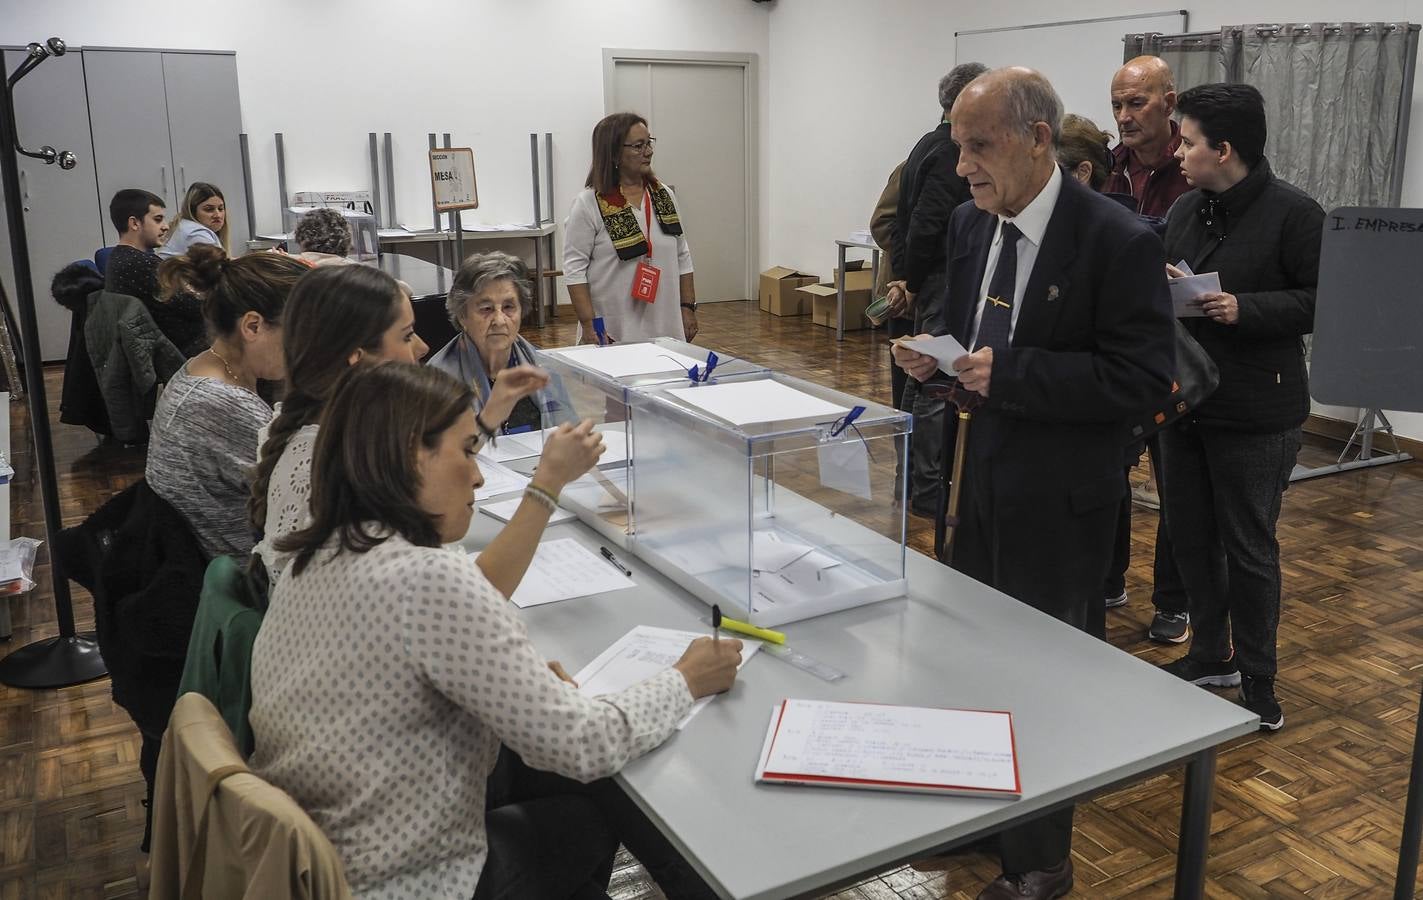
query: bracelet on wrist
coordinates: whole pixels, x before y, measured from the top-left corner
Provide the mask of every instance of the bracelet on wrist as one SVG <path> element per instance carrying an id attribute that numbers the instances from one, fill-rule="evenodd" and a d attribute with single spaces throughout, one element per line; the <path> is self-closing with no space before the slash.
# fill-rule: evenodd
<path id="1" fill-rule="evenodd" d="M 557 496 L 535 485 L 531 484 L 524 489 L 524 496 L 534 500 L 545 507 L 551 515 L 557 510 Z"/>
<path id="2" fill-rule="evenodd" d="M 476 413 L 475 418 L 476 426 L 481 435 L 487 440 L 491 440 L 497 437 L 497 433 L 486 425 L 481 418 L 479 413 Z"/>

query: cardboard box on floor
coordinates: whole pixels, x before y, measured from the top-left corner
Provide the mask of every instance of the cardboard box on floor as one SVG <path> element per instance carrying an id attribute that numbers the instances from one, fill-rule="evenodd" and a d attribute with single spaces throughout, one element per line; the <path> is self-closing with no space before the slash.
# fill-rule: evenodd
<path id="1" fill-rule="evenodd" d="M 832 328 L 836 328 L 836 305 L 837 290 L 835 284 L 816 284 L 800 288 L 799 292 L 811 300 L 812 320 L 814 324 Z M 850 290 L 848 286 L 850 282 L 848 278 L 844 309 L 844 327 L 846 331 L 861 330 L 871 326 L 864 314 L 871 301 L 871 292 L 868 288 L 862 289 Z"/>
<path id="2" fill-rule="evenodd" d="M 845 288 L 847 292 L 864 290 L 873 293 L 874 286 L 873 269 L 862 260 L 846 261 Z M 839 268 L 837 267 L 832 270 L 831 286 L 837 284 L 839 276 Z"/>
<path id="3" fill-rule="evenodd" d="M 818 281 L 818 276 L 797 271 L 788 267 L 777 266 L 760 273 L 758 296 L 760 310 L 779 316 L 792 316 L 805 315 L 811 312 L 810 301 L 797 293 L 797 289 L 806 284 L 812 284 Z"/>

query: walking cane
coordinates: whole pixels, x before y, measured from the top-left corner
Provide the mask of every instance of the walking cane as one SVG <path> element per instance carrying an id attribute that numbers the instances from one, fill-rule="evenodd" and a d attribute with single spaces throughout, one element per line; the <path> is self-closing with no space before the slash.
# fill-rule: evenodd
<path id="1" fill-rule="evenodd" d="M 946 384 L 925 384 L 924 388 L 926 395 L 952 405 L 956 411 L 955 417 L 945 416 L 944 421 L 940 471 L 941 475 L 952 469 L 947 491 L 940 491 L 938 512 L 935 523 L 935 556 L 946 565 L 951 563 L 954 537 L 959 523 L 959 509 L 968 436 L 973 412 L 982 402 L 983 397 L 975 392 L 963 390 L 956 380 Z M 949 432 L 952 427 L 955 431 L 952 460 L 948 459 Z"/>

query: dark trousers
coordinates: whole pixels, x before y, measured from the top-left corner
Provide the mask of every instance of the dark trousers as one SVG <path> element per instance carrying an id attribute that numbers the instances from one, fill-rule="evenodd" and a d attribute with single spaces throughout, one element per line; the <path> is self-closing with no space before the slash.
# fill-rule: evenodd
<path id="1" fill-rule="evenodd" d="M 918 380 L 909 379 L 896 407 L 913 415 L 913 431 L 910 437 L 909 495 L 911 509 L 923 515 L 936 516 L 940 489 L 946 474 L 942 469 L 945 402 L 926 397 Z M 938 271 L 926 278 L 916 299 L 915 319 L 912 333 L 938 333 L 943 330 L 943 304 L 946 285 L 944 273 Z"/>
<path id="2" fill-rule="evenodd" d="M 909 377 L 906 371 L 894 363 L 891 349 L 887 348 L 891 377 L 892 401 L 894 409 L 902 409 L 901 403 Z M 897 338 L 913 334 L 913 320 L 909 318 L 891 317 L 886 321 L 886 334 L 891 341 Z"/>
<path id="3" fill-rule="evenodd" d="M 522 900 L 527 897 L 542 900 L 606 900 L 617 842 L 595 802 L 590 797 L 573 794 L 556 794 L 542 797 L 532 797 L 493 808 L 484 815 L 489 852 L 473 900 Z"/>
<path id="4" fill-rule="evenodd" d="M 1188 611 L 1186 590 L 1177 568 L 1165 517 L 1165 494 L 1159 437 L 1154 436 L 1147 441 L 1148 456 L 1157 482 L 1161 508 L 1157 514 L 1157 527 L 1154 550 L 1152 604 L 1158 611 L 1166 613 L 1184 613 Z M 1125 589 L 1125 574 L 1130 562 L 1131 519 L 1133 503 L 1129 490 L 1120 507 L 1113 561 L 1104 588 L 1104 598 L 1117 598 Z"/>
<path id="5" fill-rule="evenodd" d="M 1108 493 L 1101 504 L 1088 508 L 1074 508 L 1066 491 L 1008 505 L 1000 498 L 1011 493 L 1021 474 L 995 462 L 996 413 L 980 411 L 974 415 L 969 438 L 960 505 L 960 525 L 955 534 L 952 567 L 1064 622 L 1101 638 L 1105 638 L 1105 613 L 1100 592 L 1110 560 L 1117 521 L 1119 495 Z M 1005 873 L 1016 874 L 1050 868 L 1062 862 L 1070 854 L 1073 811 L 1072 806 L 1008 829 L 999 835 L 1001 864 Z"/>
<path id="6" fill-rule="evenodd" d="M 512 751 L 501 746 L 499 759 L 488 781 L 486 829 L 490 834 L 490 861 L 495 857 L 490 815 L 499 810 L 527 804 L 530 799 L 553 798 L 576 801 L 570 808 L 589 828 L 589 839 L 592 846 L 599 846 L 604 832 L 612 838 L 611 848 L 607 850 L 607 872 L 599 883 L 606 889 L 617 845 L 621 843 L 635 856 L 669 900 L 713 900 L 716 896 L 660 831 L 610 778 L 586 784 L 555 774 L 530 768 Z M 590 824 L 586 814 L 590 806 L 600 817 Z M 509 897 L 543 897 L 537 893 L 521 894 L 515 891 Z M 527 854 L 520 850 L 516 860 L 520 866 L 527 861 Z M 584 893 L 556 895 L 583 898 Z M 595 881 L 602 868 L 594 869 Z M 476 894 L 476 900 L 484 900 L 484 895 Z M 479 888 L 484 888 L 483 876 Z"/>
<path id="7" fill-rule="evenodd" d="M 1281 577 L 1276 527 L 1285 490 L 1300 447 L 1300 428 L 1261 434 L 1187 425 L 1167 429 L 1162 436 L 1166 477 L 1164 499 L 1177 562 L 1188 593 L 1193 633 L 1189 655 L 1206 661 L 1229 659 L 1233 645 L 1240 671 L 1248 676 L 1273 678 L 1276 673 L 1276 641 L 1281 599 Z"/>

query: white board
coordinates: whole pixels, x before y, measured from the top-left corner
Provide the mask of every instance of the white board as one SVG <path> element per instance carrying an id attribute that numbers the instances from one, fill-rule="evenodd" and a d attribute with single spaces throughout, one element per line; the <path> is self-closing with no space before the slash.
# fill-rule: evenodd
<path id="1" fill-rule="evenodd" d="M 1016 65 L 1032 67 L 1046 75 L 1064 102 L 1064 112 L 1085 116 L 1115 137 L 1116 127 L 1110 105 L 1110 82 L 1124 59 L 1123 35 L 1148 31 L 1179 35 L 1187 30 L 1187 17 L 1184 9 L 1161 12 L 957 32 L 955 36 L 955 64 L 979 62 L 991 68 Z"/>

